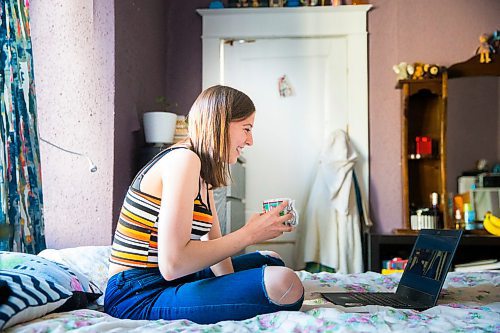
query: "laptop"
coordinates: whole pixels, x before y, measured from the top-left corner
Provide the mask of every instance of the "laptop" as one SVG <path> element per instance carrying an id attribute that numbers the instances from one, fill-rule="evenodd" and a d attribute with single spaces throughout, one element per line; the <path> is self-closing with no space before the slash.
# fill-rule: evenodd
<path id="1" fill-rule="evenodd" d="M 375 305 L 390 306 L 394 308 L 424 310 L 433 307 L 436 303 L 462 235 L 462 230 L 425 229 L 420 231 L 414 245 L 410 256 L 395 293 L 363 292 L 334 292 L 322 293 L 322 296 L 332 303 L 346 307 L 355 307 L 369 305 Z"/>

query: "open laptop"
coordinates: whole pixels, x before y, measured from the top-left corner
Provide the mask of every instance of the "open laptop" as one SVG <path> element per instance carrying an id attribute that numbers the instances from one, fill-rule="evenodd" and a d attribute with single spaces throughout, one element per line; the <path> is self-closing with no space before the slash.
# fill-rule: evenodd
<path id="1" fill-rule="evenodd" d="M 420 231 L 395 293 L 361 292 L 336 292 L 322 293 L 323 297 L 335 304 L 347 307 L 354 307 L 368 305 L 380 305 L 406 309 L 424 310 L 435 306 L 444 282 L 450 267 L 462 234 L 462 230 L 450 230 L 426 229 Z"/>

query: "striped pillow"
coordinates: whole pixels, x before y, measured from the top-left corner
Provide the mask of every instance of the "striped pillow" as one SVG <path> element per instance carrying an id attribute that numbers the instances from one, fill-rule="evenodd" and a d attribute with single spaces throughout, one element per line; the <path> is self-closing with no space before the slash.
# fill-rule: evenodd
<path id="1" fill-rule="evenodd" d="M 57 284 L 72 292 L 72 297 L 57 311 L 67 311 L 87 307 L 88 304 L 96 300 L 102 293 L 98 288 L 89 281 L 87 277 L 80 273 L 72 270 L 64 265 L 35 255 L 23 253 L 0 251 L 0 270 L 6 272 L 27 274 L 40 279 Z"/>
<path id="2" fill-rule="evenodd" d="M 0 305 L 0 331 L 16 324 L 38 318 L 56 309 L 66 302 L 72 296 L 72 292 L 68 290 L 56 283 L 24 273 L 4 271 L 0 270 L 0 280 L 6 282 L 10 290 L 10 294 L 6 301 Z"/>

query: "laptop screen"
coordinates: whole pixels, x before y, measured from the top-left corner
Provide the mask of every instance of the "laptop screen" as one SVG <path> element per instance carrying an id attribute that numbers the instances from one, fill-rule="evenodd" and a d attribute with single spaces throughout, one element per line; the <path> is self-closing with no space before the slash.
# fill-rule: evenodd
<path id="1" fill-rule="evenodd" d="M 427 302 L 435 303 L 445 279 L 461 236 L 461 231 L 451 230 L 421 230 L 413 248 L 412 253 L 409 258 L 405 271 L 401 278 L 398 288 L 398 293 L 408 294 L 421 293 L 427 294 L 425 298 Z"/>

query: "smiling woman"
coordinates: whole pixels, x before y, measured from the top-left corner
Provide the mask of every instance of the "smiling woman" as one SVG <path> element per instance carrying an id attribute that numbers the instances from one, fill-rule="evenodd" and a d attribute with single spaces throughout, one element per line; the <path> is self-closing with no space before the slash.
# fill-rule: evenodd
<path id="1" fill-rule="evenodd" d="M 235 163 L 244 148 L 253 144 L 252 130 L 255 116 L 255 105 L 245 93 L 230 87 L 217 85 L 204 90 L 195 101 L 189 113 L 189 137 L 162 151 L 143 167 L 130 186 L 123 204 L 110 255 L 109 279 L 105 299 L 105 311 L 113 317 L 135 319 L 188 319 L 198 323 L 213 323 L 223 320 L 241 320 L 260 314 L 284 310 L 299 310 L 303 302 L 304 289 L 300 280 L 292 270 L 284 266 L 282 259 L 274 252 L 257 252 L 236 256 L 248 246 L 275 238 L 294 229 L 284 223 L 292 218 L 291 214 L 281 214 L 287 205 L 286 201 L 266 213 L 252 215 L 243 227 L 222 237 L 212 190 L 227 185 L 230 179 L 230 165 Z M 138 301 L 149 306 L 137 307 Z"/>

